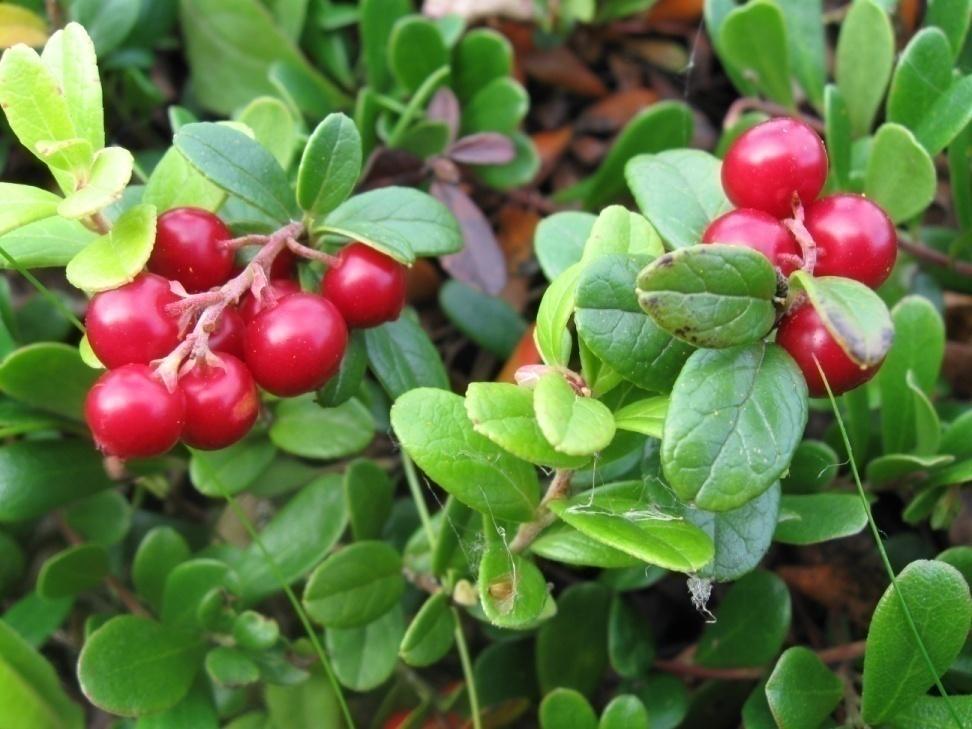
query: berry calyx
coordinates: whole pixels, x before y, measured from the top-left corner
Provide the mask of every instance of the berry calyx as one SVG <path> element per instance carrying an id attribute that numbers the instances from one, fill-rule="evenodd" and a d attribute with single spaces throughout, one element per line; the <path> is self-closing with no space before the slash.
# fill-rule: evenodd
<path id="1" fill-rule="evenodd" d="M 188 207 L 170 209 L 158 217 L 156 239 L 148 265 L 149 270 L 170 279 L 178 281 L 191 293 L 208 290 L 225 282 L 232 275 L 235 251 L 221 244 L 232 237 L 230 231 L 218 216 L 205 210 Z"/>
<path id="2" fill-rule="evenodd" d="M 350 328 L 369 328 L 397 319 L 404 307 L 406 291 L 405 267 L 393 259 L 362 243 L 353 243 L 344 247 L 337 255 L 337 261 L 329 267 L 322 280 L 321 293 L 335 305 Z"/>
<path id="3" fill-rule="evenodd" d="M 180 300 L 171 290 L 169 280 L 151 273 L 143 273 L 130 282 L 116 289 L 95 294 L 88 306 L 85 321 L 89 342 L 96 356 L 109 369 L 132 363 L 146 364 L 167 354 L 179 343 L 179 317 L 166 311 L 166 307 Z"/>
<path id="4" fill-rule="evenodd" d="M 816 245 L 817 257 L 814 276 L 841 276 L 857 280 L 872 288 L 877 288 L 888 278 L 894 265 L 897 252 L 897 237 L 894 224 L 877 204 L 863 196 L 850 194 L 838 194 L 817 200 L 806 208 L 804 224 Z"/>
<path id="5" fill-rule="evenodd" d="M 786 276 L 801 266 L 802 260 L 799 246 L 791 234 L 780 221 L 770 215 L 759 210 L 741 208 L 729 212 L 712 221 L 703 234 L 702 243 L 718 243 L 748 247 L 761 253 Z"/>
<path id="6" fill-rule="evenodd" d="M 263 291 L 262 300 L 258 301 L 251 293 L 247 293 L 241 300 L 239 304 L 239 311 L 245 323 L 249 323 L 262 311 L 271 307 L 270 301 L 276 302 L 288 295 L 301 292 L 299 283 L 290 279 L 271 279 L 266 290 Z"/>
<path id="7" fill-rule="evenodd" d="M 261 312 L 247 325 L 244 341 L 246 363 L 258 385 L 271 393 L 285 398 L 315 390 L 320 387 L 338 370 L 347 345 L 347 327 L 337 308 L 327 300 L 314 294 L 296 293 L 281 298 L 276 305 Z"/>
<path id="8" fill-rule="evenodd" d="M 855 388 L 871 379 L 880 366 L 863 367 L 853 362 L 833 336 L 826 328 L 817 311 L 809 304 L 804 304 L 782 318 L 777 331 L 776 342 L 791 355 L 803 373 L 812 397 L 826 397 L 827 391 L 814 358 L 819 362 L 834 394 L 838 395 Z"/>
<path id="9" fill-rule="evenodd" d="M 245 323 L 239 311 L 233 307 L 226 307 L 216 323 L 216 327 L 210 335 L 208 345 L 211 350 L 226 353 L 242 359 L 244 355 L 243 343 L 244 339 Z"/>
<path id="10" fill-rule="evenodd" d="M 729 199 L 739 208 L 754 208 L 781 219 L 791 216 L 795 199 L 805 205 L 814 200 L 823 188 L 828 172 L 828 160 L 823 142 L 814 130 L 803 122 L 790 118 L 777 118 L 762 123 L 741 134 L 730 147 L 725 156 L 722 167 L 722 185 Z"/>
<path id="11" fill-rule="evenodd" d="M 174 446 L 181 435 L 185 424 L 185 397 L 180 387 L 170 392 L 147 364 L 126 364 L 101 375 L 87 395 L 85 405 L 85 418 L 98 448 L 107 455 L 124 458 L 160 456 Z"/>
<path id="12" fill-rule="evenodd" d="M 253 377 L 242 361 L 229 354 L 222 353 L 214 356 L 212 361 L 200 360 L 178 381 L 185 396 L 186 415 L 182 438 L 187 445 L 201 449 L 215 449 L 224 448 L 240 440 L 251 428 L 259 413 L 259 396 Z"/>

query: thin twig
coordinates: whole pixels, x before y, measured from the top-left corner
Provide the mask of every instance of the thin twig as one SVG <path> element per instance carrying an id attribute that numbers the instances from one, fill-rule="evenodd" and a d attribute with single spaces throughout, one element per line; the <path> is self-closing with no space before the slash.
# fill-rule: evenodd
<path id="1" fill-rule="evenodd" d="M 900 248 L 919 260 L 936 266 L 950 269 L 963 276 L 972 277 L 972 263 L 954 259 L 946 254 L 918 243 L 899 237 L 898 244 Z"/>
<path id="2" fill-rule="evenodd" d="M 520 525 L 514 538 L 510 545 L 510 551 L 517 553 L 526 550 L 540 533 L 555 520 L 555 515 L 549 509 L 550 502 L 567 497 L 573 471 L 566 469 L 557 469 L 539 506 L 534 520 Z"/>
<path id="3" fill-rule="evenodd" d="M 753 97 L 742 97 L 733 102 L 730 106 L 724 118 L 723 129 L 730 129 L 736 125 L 742 115 L 748 111 L 760 111 L 772 116 L 780 117 L 782 116 L 798 118 L 810 126 L 822 136 L 825 132 L 824 123 L 816 117 L 801 113 L 785 106 Z"/>

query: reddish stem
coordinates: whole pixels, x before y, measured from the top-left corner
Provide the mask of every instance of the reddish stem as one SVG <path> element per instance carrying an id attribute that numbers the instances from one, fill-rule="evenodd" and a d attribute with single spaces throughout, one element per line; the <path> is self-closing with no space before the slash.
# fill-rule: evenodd
<path id="1" fill-rule="evenodd" d="M 817 256 L 817 246 L 812 236 L 804 224 L 804 209 L 799 200 L 795 198 L 793 208 L 793 217 L 783 221 L 784 226 L 789 230 L 800 247 L 803 254 L 803 264 L 802 268 L 812 275 L 816 266 Z"/>

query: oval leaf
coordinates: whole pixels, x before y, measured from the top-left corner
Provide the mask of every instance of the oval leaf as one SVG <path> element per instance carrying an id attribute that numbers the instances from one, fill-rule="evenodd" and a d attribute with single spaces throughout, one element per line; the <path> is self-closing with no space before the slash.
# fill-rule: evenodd
<path id="1" fill-rule="evenodd" d="M 66 275 L 69 282 L 76 287 L 90 293 L 113 289 L 133 280 L 148 262 L 155 241 L 156 225 L 156 208 L 150 205 L 138 205 L 126 211 L 116 222 L 110 232 L 98 238 L 78 253 L 66 266 Z"/>

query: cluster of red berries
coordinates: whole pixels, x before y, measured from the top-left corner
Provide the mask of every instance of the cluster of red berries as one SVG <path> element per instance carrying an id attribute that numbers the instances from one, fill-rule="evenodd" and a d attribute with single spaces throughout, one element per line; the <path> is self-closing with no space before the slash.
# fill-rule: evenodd
<path id="1" fill-rule="evenodd" d="M 727 151 L 722 168 L 722 186 L 736 209 L 712 221 L 703 234 L 703 242 L 747 246 L 765 255 L 785 276 L 802 267 L 815 276 L 838 276 L 854 279 L 874 289 L 887 279 L 895 263 L 898 239 L 893 223 L 876 203 L 860 195 L 838 194 L 817 199 L 828 177 L 828 158 L 823 142 L 812 128 L 796 119 L 780 118 L 761 123 L 740 135 Z M 826 396 L 826 389 L 814 360 L 818 360 L 835 395 L 854 388 L 870 379 L 878 367 L 862 367 L 851 360 L 824 325 L 817 311 L 808 303 L 802 303 L 780 320 L 775 341 L 787 350 L 801 368 L 812 396 Z"/>
<path id="2" fill-rule="evenodd" d="M 193 208 L 176 208 L 159 216 L 155 243 L 147 270 L 122 287 L 94 295 L 86 312 L 86 330 L 91 349 L 107 369 L 88 394 L 84 413 L 98 447 L 106 454 L 122 458 L 161 455 L 180 441 L 199 449 L 221 449 L 239 440 L 250 430 L 259 413 L 259 387 L 274 395 L 288 397 L 316 390 L 338 371 L 346 348 L 349 328 L 372 327 L 397 318 L 405 303 L 405 267 L 361 242 L 349 244 L 330 260 L 318 294 L 304 292 L 293 278 L 297 258 L 283 246 L 270 261 L 255 261 L 237 270 L 236 251 L 229 228 L 213 213 Z M 205 328 L 201 347 L 191 339 L 208 309 L 219 317 Z M 160 371 L 173 356 L 177 380 L 168 380 Z"/>

